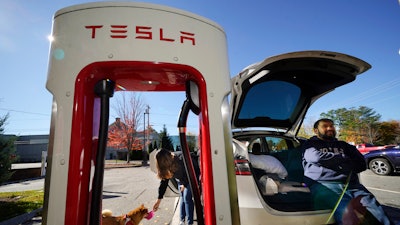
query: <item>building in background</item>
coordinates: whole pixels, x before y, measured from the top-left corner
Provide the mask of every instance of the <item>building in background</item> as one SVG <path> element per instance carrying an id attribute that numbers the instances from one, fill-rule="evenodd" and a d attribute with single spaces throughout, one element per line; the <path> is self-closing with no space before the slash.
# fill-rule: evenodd
<path id="1" fill-rule="evenodd" d="M 47 153 L 49 140 L 49 135 L 24 135 L 22 136 L 18 136 L 16 141 L 14 142 L 16 149 L 16 153 L 18 157 L 17 163 L 28 163 L 41 162 L 41 160 L 43 152 Z"/>
<path id="2" fill-rule="evenodd" d="M 16 149 L 16 154 L 18 158 L 17 163 L 34 163 L 41 162 L 43 152 L 47 153 L 49 141 L 49 135 L 24 135 L 20 136 L 12 135 L 4 135 L 7 137 L 14 138 L 18 139 L 14 142 Z M 127 149 L 121 145 L 115 145 L 113 146 L 107 146 L 105 155 L 106 159 L 126 159 Z M 160 143 L 159 133 L 151 129 L 150 131 L 146 130 L 146 143 L 150 145 L 156 144 L 159 147 Z M 122 122 L 116 117 L 116 121 L 109 125 L 109 133 L 122 128 L 124 126 Z M 144 139 L 144 131 L 139 131 L 135 133 L 138 144 L 141 146 L 139 150 L 141 151 L 143 147 Z M 173 136 L 169 136 L 174 146 L 174 150 L 178 150 L 180 146 L 179 136 L 175 135 Z M 196 141 L 197 143 L 197 137 L 195 137 Z"/>

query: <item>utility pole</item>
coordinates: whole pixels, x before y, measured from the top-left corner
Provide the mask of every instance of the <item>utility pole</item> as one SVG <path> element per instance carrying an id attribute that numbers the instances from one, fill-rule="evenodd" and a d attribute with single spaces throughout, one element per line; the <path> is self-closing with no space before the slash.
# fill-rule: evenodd
<path id="1" fill-rule="evenodd" d="M 144 129 L 143 133 L 144 137 L 144 143 L 142 153 L 142 165 L 146 166 L 147 164 L 148 166 L 147 157 L 148 153 L 148 149 L 146 131 L 146 113 L 148 117 L 147 122 L 147 131 L 149 128 L 149 117 L 150 111 L 149 113 L 150 108 L 149 105 L 147 105 L 144 114 Z"/>

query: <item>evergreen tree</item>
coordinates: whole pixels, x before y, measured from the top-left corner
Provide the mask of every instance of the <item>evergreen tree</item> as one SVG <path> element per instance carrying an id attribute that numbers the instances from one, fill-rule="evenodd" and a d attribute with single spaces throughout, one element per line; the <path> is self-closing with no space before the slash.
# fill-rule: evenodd
<path id="1" fill-rule="evenodd" d="M 190 152 L 194 152 L 198 146 L 197 145 L 197 137 L 193 134 L 189 133 L 186 137 L 187 141 L 187 144 Z"/>
<path id="2" fill-rule="evenodd" d="M 173 143 L 167 131 L 167 129 L 165 125 L 164 123 L 163 129 L 164 130 L 160 131 L 160 132 L 161 146 L 159 147 L 167 149 L 171 151 L 173 151 L 174 150 Z"/>
<path id="3" fill-rule="evenodd" d="M 155 141 L 152 142 L 154 143 L 150 143 L 149 146 L 149 153 L 150 153 L 159 147 L 157 147 L 157 142 Z"/>
<path id="4" fill-rule="evenodd" d="M 0 183 L 2 183 L 6 181 L 12 176 L 11 167 L 12 163 L 16 161 L 17 159 L 16 154 L 16 150 L 14 145 L 15 137 L 6 137 L 3 132 L 4 132 L 4 127 L 6 122 L 8 118 L 8 114 L 3 117 L 0 118 Z"/>

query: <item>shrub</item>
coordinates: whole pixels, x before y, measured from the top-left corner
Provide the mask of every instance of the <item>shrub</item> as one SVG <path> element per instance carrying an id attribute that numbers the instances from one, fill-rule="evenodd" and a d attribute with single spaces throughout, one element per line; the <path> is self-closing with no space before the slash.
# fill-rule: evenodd
<path id="1" fill-rule="evenodd" d="M 11 167 L 12 163 L 16 161 L 17 160 L 16 151 L 14 144 L 14 142 L 17 138 L 14 136 L 5 136 L 3 133 L 5 124 L 8 118 L 8 114 L 5 116 L 0 118 L 0 184 L 6 181 L 12 176 Z"/>

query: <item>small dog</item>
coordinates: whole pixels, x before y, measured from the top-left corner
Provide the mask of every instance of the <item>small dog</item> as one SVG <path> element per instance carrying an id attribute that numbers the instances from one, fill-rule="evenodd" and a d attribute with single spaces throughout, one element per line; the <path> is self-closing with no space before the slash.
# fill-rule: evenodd
<path id="1" fill-rule="evenodd" d="M 144 218 L 148 217 L 149 215 L 148 209 L 142 204 L 141 206 L 129 212 L 125 215 L 116 216 L 112 216 L 112 212 L 111 211 L 106 209 L 102 211 L 102 225 L 139 225 L 140 221 Z"/>

